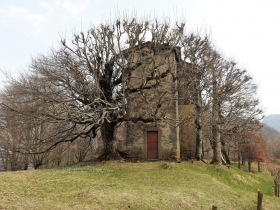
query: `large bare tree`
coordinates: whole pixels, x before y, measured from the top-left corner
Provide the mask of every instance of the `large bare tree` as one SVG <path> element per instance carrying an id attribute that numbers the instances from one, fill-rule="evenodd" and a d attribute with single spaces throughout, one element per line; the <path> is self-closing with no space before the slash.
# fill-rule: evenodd
<path id="1" fill-rule="evenodd" d="M 239 133 L 246 129 L 255 130 L 260 129 L 260 120 L 263 118 L 262 111 L 259 107 L 259 102 L 256 97 L 256 93 L 257 87 L 254 83 L 252 77 L 250 77 L 246 70 L 242 70 L 236 67 L 236 63 L 230 60 L 226 60 L 216 53 L 216 61 L 213 65 L 211 77 L 212 85 L 210 92 L 212 100 L 212 124 L 213 162 L 218 163 L 225 162 L 221 154 L 222 150 L 222 135 L 229 134 Z"/>
<path id="2" fill-rule="evenodd" d="M 207 127 L 211 126 L 212 130 L 210 139 L 213 150 L 213 163 L 217 163 L 226 162 L 223 157 L 230 163 L 229 159 L 225 150 L 225 140 L 224 136 L 232 136 L 247 129 L 252 130 L 256 130 L 260 128 L 259 120 L 262 119 L 262 111 L 259 107 L 259 102 L 256 97 L 257 93 L 257 87 L 254 83 L 252 77 L 250 77 L 246 70 L 242 70 L 238 68 L 236 63 L 230 59 L 225 59 L 220 52 L 217 51 L 211 41 L 211 37 L 208 33 L 203 36 L 200 32 L 187 35 L 183 38 L 181 44 L 183 48 L 183 60 L 188 63 L 190 67 L 186 71 L 188 82 L 189 95 L 188 100 L 195 106 L 194 119 L 196 127 L 196 151 L 195 158 L 200 161 L 203 156 L 203 130 L 207 130 Z M 203 122 L 203 116 L 207 115 L 211 119 Z"/>
<path id="3" fill-rule="evenodd" d="M 151 105 L 150 110 L 153 110 L 154 115 L 133 117 L 127 115 L 127 98 L 130 93 L 153 89 L 160 85 L 161 79 L 171 74 L 170 69 L 158 71 L 160 65 L 164 65 L 164 63 L 156 61 L 158 55 L 164 47 L 169 55 L 175 51 L 184 31 L 184 24 L 172 26 L 167 23 L 161 23 L 157 21 L 142 21 L 134 19 L 126 19 L 99 25 L 85 32 L 76 33 L 70 40 L 62 39 L 60 48 L 52 50 L 49 55 L 40 55 L 32 59 L 29 75 L 25 75 L 21 81 L 11 82 L 23 93 L 17 93 L 24 95 L 41 106 L 37 109 L 13 110 L 24 116 L 36 117 L 41 123 L 46 122 L 51 123 L 59 129 L 53 131 L 49 136 L 40 139 L 40 142 L 48 145 L 46 151 L 63 142 L 71 142 L 79 138 L 94 138 L 100 131 L 104 146 L 103 159 L 116 159 L 120 158 L 115 145 L 116 129 L 119 123 L 125 121 L 132 121 L 155 122 L 164 118 L 163 112 L 159 112 L 162 102 L 158 99 L 158 103 Z M 137 86 L 129 87 L 128 85 L 131 73 L 141 65 L 149 66 L 151 74 L 139 78 L 140 82 Z M 143 46 L 149 50 L 140 53 Z M 3 103 L 8 106 L 8 102 Z"/>

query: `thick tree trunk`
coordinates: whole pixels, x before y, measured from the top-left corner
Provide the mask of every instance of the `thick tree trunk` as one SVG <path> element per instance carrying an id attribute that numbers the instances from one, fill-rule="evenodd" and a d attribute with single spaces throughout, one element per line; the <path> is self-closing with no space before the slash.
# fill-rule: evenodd
<path id="1" fill-rule="evenodd" d="M 213 156 L 212 163 L 215 164 L 221 164 L 224 162 L 223 159 L 221 151 L 221 141 L 220 122 L 220 114 L 221 106 L 219 97 L 218 84 L 217 86 L 216 76 L 214 72 L 213 73 L 213 89 L 212 112 L 212 120 L 213 122 L 212 127 L 213 147 Z"/>
<path id="2" fill-rule="evenodd" d="M 213 121 L 212 129 L 213 145 L 213 156 L 212 163 L 215 164 L 222 164 L 222 163 L 226 164 L 224 160 L 223 159 L 221 149 L 221 133 L 219 127 L 219 120 L 220 122 L 219 116 L 220 110 L 220 106 L 219 102 L 215 96 L 213 99 L 212 117 Z"/>
<path id="3" fill-rule="evenodd" d="M 215 127 L 217 126 L 213 126 L 213 156 L 212 163 L 215 164 L 222 164 L 222 159 L 221 148 L 221 144 L 220 139 L 221 135 L 217 128 Z"/>
<path id="4" fill-rule="evenodd" d="M 16 152 L 12 152 L 12 154 L 10 160 L 11 171 L 15 171 L 20 170 L 19 165 L 19 161 L 17 159 Z"/>
<path id="5" fill-rule="evenodd" d="M 117 151 L 115 139 L 116 122 L 109 122 L 105 119 L 103 124 L 101 126 L 101 136 L 103 141 L 104 147 L 103 154 L 97 159 L 102 160 L 118 160 L 122 159 L 118 152 Z"/>
<path id="6" fill-rule="evenodd" d="M 118 154 L 115 141 L 116 139 L 116 133 L 115 135 L 116 130 L 117 122 L 113 121 L 110 122 L 105 119 L 101 126 L 101 135 L 104 146 L 104 150 L 102 155 L 99 158 L 99 160 L 111 160 L 122 159 L 120 155 Z M 100 87 L 103 91 L 103 97 L 102 99 L 110 103 L 113 103 L 113 96 L 114 94 L 112 90 L 113 90 L 112 83 L 112 77 L 114 69 L 113 70 L 114 64 L 114 59 L 112 59 L 107 63 L 105 64 L 104 73 L 100 79 L 99 82 Z M 110 119 L 117 119 L 111 116 L 112 118 Z"/>

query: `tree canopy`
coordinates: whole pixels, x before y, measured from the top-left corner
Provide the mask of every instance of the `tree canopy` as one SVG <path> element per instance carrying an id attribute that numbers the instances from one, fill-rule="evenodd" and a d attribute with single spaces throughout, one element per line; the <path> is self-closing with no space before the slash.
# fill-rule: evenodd
<path id="1" fill-rule="evenodd" d="M 211 142 L 214 153 L 213 158 L 213 163 L 221 163 L 223 159 L 221 145 L 221 136 L 225 134 L 233 134 L 247 130 L 257 130 L 259 126 L 259 121 L 262 117 L 256 94 L 257 87 L 246 70 L 241 70 L 233 60 L 226 59 L 215 47 L 211 40 L 211 35 L 199 33 L 186 33 L 185 24 L 172 24 L 155 20 L 154 21 L 133 19 L 119 19 L 90 28 L 87 32 L 74 33 L 70 40 L 62 38 L 59 49 L 53 49 L 47 54 L 38 55 L 33 58 L 26 74 L 22 74 L 19 79 L 11 79 L 1 95 L 1 110 L 2 133 L 6 132 L 20 122 L 29 122 L 30 127 L 20 130 L 40 130 L 39 134 L 32 136 L 33 141 L 28 141 L 28 147 L 25 146 L 26 141 L 16 146 L 18 151 L 36 154 L 47 152 L 64 142 L 72 142 L 78 139 L 93 139 L 100 133 L 104 146 L 102 158 L 107 160 L 120 158 L 115 146 L 116 127 L 121 123 L 130 121 L 134 122 L 155 123 L 167 120 L 166 114 L 163 110 L 163 96 L 153 103 L 149 103 L 149 114 L 140 116 L 128 116 L 127 102 L 131 93 L 139 92 L 145 100 L 145 92 L 160 87 L 163 79 L 170 74 L 179 85 L 178 88 L 185 88 L 185 96 L 190 104 L 194 105 L 195 111 L 191 118 L 195 121 L 197 134 L 196 141 L 197 146 L 196 159 L 202 159 L 203 145 L 203 132 L 211 127 Z M 158 61 L 157 55 L 165 48 L 169 54 L 176 52 L 176 59 L 182 65 L 188 64 L 191 68 L 182 69 L 177 75 L 166 68 L 163 72 L 159 67 L 165 63 Z M 132 86 L 127 85 L 131 79 L 131 73 L 141 65 L 147 66 L 150 70 L 150 74 L 143 76 Z M 174 100 L 180 100 L 177 94 L 178 90 L 173 90 L 171 94 Z M 187 82 L 180 86 L 182 78 L 188 78 Z M 174 126 L 178 126 L 177 119 L 173 119 Z M 3 141 L 9 141 L 4 134 Z M 207 115 L 210 120 L 202 120 Z"/>

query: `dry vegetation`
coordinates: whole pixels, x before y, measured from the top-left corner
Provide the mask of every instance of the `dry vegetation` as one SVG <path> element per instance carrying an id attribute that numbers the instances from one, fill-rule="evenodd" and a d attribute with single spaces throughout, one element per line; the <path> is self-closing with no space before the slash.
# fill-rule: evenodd
<path id="1" fill-rule="evenodd" d="M 262 172 L 250 173 L 240 170 L 233 166 L 229 168 L 222 166 L 217 166 L 202 164 L 198 162 L 191 163 L 155 162 L 134 163 L 118 162 L 108 162 L 104 164 L 98 163 L 83 165 L 77 165 L 62 168 L 46 170 L 36 170 L 13 172 L 6 172 L 0 173 L 0 209 L 211 209 L 213 203 L 221 209 L 256 209 L 257 189 L 261 190 L 264 194 L 263 208 L 268 210 L 279 209 L 280 199 L 274 196 L 273 187 L 273 179 L 268 172 Z"/>

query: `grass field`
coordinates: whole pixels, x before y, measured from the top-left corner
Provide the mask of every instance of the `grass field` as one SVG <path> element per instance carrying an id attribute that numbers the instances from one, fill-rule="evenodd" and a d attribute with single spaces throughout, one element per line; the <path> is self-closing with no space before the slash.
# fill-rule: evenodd
<path id="1" fill-rule="evenodd" d="M 280 199 L 274 196 L 273 178 L 267 172 L 249 173 L 238 169 L 233 166 L 229 167 L 208 165 L 197 162 L 192 163 L 188 162 L 177 163 L 176 162 L 146 162 L 136 163 L 122 162 L 90 163 L 77 165 L 55 169 L 45 170 L 34 170 L 14 172 L 6 172 L 0 173 L 0 209 L 95 209 L 189 209 L 193 210 L 200 209 L 211 209 L 212 205 L 218 206 L 218 209 L 256 209 L 257 193 L 258 189 L 264 193 L 263 202 L 263 209 L 269 210 L 280 209 Z"/>

